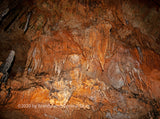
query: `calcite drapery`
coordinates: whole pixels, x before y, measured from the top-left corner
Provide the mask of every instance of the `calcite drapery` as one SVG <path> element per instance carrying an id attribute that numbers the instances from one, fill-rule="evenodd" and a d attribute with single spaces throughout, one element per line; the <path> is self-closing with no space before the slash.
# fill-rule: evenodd
<path id="1" fill-rule="evenodd" d="M 155 88 L 159 88 L 158 80 L 159 78 L 159 56 L 157 55 L 159 52 L 159 31 L 157 30 L 159 21 L 159 11 L 149 6 L 142 4 L 144 6 L 138 7 L 138 12 L 134 9 L 142 2 L 135 1 L 136 5 L 131 1 L 119 1 L 103 0 L 99 1 L 93 0 L 64 0 L 34 0 L 31 6 L 22 7 L 23 9 L 15 20 L 17 23 L 8 26 L 8 24 L 16 14 L 10 17 L 6 17 L 2 23 L 7 24 L 0 28 L 7 30 L 8 33 L 12 32 L 16 36 L 14 31 L 19 32 L 24 30 L 28 12 L 33 11 L 28 29 L 24 36 L 31 43 L 31 47 L 28 53 L 28 57 L 25 71 L 28 75 L 19 78 L 18 76 L 13 80 L 11 84 L 13 95 L 9 103 L 12 102 L 11 106 L 17 109 L 17 103 L 20 104 L 26 103 L 33 106 L 32 109 L 28 109 L 29 114 L 34 114 L 41 118 L 76 118 L 80 117 L 93 118 L 140 118 L 144 115 L 150 118 L 154 117 L 157 113 L 158 102 L 155 101 L 154 98 L 158 100 L 159 95 Z M 24 54 L 25 49 L 16 47 L 16 49 Z M 40 106 L 36 109 L 36 105 L 43 105 L 47 103 L 47 106 Z M 13 42 L 8 41 L 10 45 L 14 47 Z M 22 58 L 25 62 L 25 58 L 17 55 L 20 59 Z M 154 82 L 150 86 L 149 82 L 150 80 Z M 4 95 L 6 93 L 2 91 L 0 96 Z M 47 107 L 53 106 L 52 110 Z M 148 5 L 148 1 L 144 3 Z M 13 14 L 12 10 L 9 14 Z M 21 37 L 19 41 L 23 41 Z M 4 49 L 2 45 L 1 49 Z M 46 107 L 41 110 L 42 107 Z"/>
<path id="2" fill-rule="evenodd" d="M 31 45 L 31 47 L 28 53 L 28 59 L 26 65 L 26 69 L 28 73 L 32 73 L 36 74 L 45 73 L 55 74 L 56 73 L 59 75 L 63 68 L 62 67 L 66 60 L 69 55 L 74 54 L 82 54 L 82 51 L 78 44 L 75 42 L 74 41 L 70 34 L 65 32 L 60 32 L 56 33 L 53 33 L 53 36 L 44 36 L 40 37 L 37 41 L 34 41 Z"/>
<path id="3" fill-rule="evenodd" d="M 111 25 L 108 23 L 101 23 L 93 27 L 90 27 L 85 34 L 85 41 L 89 43 L 85 44 L 81 43 L 80 44 L 76 42 L 77 36 L 71 34 L 71 33 L 64 31 L 53 32 L 52 36 L 47 36 L 43 35 L 39 36 L 36 40 L 32 42 L 31 47 L 28 53 L 28 57 L 26 65 L 26 73 L 30 75 L 30 74 L 39 75 L 44 74 L 48 74 L 51 76 L 55 76 L 58 78 L 53 78 L 53 83 L 52 81 L 44 83 L 48 87 L 53 87 L 49 89 L 51 92 L 50 97 L 51 99 L 49 103 L 59 105 L 66 105 L 70 98 L 73 100 L 73 96 L 71 97 L 72 93 L 82 89 L 82 91 L 89 91 L 90 90 L 92 94 L 88 98 L 94 97 L 95 98 L 100 98 L 97 100 L 93 100 L 97 101 L 102 98 L 103 99 L 102 95 L 107 99 L 104 92 L 100 89 L 97 86 L 94 90 L 89 88 L 94 88 L 96 84 L 96 79 L 101 73 L 104 69 L 105 59 L 106 59 L 107 49 L 110 49 L 109 42 L 110 44 L 110 33 Z M 82 82 L 86 82 L 86 80 L 94 80 L 95 84 L 93 83 L 88 89 L 84 90 L 83 87 L 88 88 L 82 85 Z M 88 81 L 87 81 L 86 85 L 90 85 Z M 95 90 L 99 90 L 99 92 L 95 91 Z M 88 104 L 84 104 L 84 108 L 85 106 Z M 75 98 L 74 100 L 77 99 L 79 98 Z M 103 88 L 105 89 L 105 85 Z"/>

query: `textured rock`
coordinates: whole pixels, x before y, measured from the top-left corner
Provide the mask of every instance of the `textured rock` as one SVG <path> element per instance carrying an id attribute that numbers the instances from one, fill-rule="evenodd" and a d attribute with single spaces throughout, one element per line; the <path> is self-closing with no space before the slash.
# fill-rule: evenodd
<path id="1" fill-rule="evenodd" d="M 7 95 L 7 89 L 11 86 L 11 96 L 5 106 L 0 106 L 3 112 L 4 108 L 22 111 L 26 116 L 20 113 L 14 112 L 25 118 L 64 118 L 68 119 L 75 118 L 111 118 L 109 119 L 118 118 L 130 119 L 135 118 L 158 118 L 159 112 L 159 75 L 160 71 L 159 40 L 159 12 L 157 7 L 153 6 L 157 0 L 151 1 L 148 0 L 144 2 L 138 1 L 131 1 L 91 0 L 53 0 L 35 0 L 33 1 L 23 1 L 22 6 L 17 7 L 10 11 L 6 17 L 1 22 L 1 38 L 0 42 L 3 44 L 0 49 L 4 49 L 0 53 L 0 60 L 5 59 L 4 48 L 9 50 L 11 45 L 16 52 L 15 67 L 16 77 L 10 77 L 7 88 L 3 87 L 0 93 L 1 98 L 0 101 L 3 103 Z M 26 33 L 23 34 L 27 18 L 29 12 L 32 12 Z M 28 45 L 28 41 L 31 45 L 27 53 Z M 17 15 L 13 22 L 9 22 Z M 2 117 L 6 117 L 6 112 Z M 26 71 L 23 72 L 24 66 Z"/>
<path id="2" fill-rule="evenodd" d="M 121 72 L 117 63 L 113 64 L 115 63 L 111 63 L 109 68 L 108 71 L 108 77 L 111 84 L 114 88 L 118 89 L 122 87 L 123 86 L 124 86 L 125 79 L 123 79 Z"/>
<path id="3" fill-rule="evenodd" d="M 40 37 L 38 41 L 33 42 L 31 45 L 31 47 L 28 53 L 28 59 L 26 65 L 26 72 L 31 73 L 39 74 L 43 72 L 44 73 L 54 73 L 58 75 L 60 75 L 61 72 L 63 68 L 63 64 L 64 64 L 67 57 L 72 54 L 76 54 L 78 55 L 82 53 L 82 51 L 77 43 L 75 42 L 74 41 L 69 33 L 65 32 L 55 32 L 57 33 L 53 33 L 53 37 L 49 37 L 45 36 Z"/>

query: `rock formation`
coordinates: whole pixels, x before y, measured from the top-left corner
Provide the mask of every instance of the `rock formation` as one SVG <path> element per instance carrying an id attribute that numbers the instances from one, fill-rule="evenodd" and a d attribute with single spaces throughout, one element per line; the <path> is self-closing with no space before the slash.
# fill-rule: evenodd
<path id="1" fill-rule="evenodd" d="M 0 59 L 3 63 L 6 57 L 4 53 L 12 47 L 16 53 L 15 62 L 8 81 L 7 88 L 3 87 L 0 93 L 0 99 L 1 105 L 7 98 L 6 104 L 0 106 L 1 112 L 4 112 L 1 118 L 12 118 L 5 113 L 13 113 L 13 117 L 26 118 L 64 118 L 68 119 L 79 118 L 86 118 L 97 119 L 101 118 L 116 119 L 156 118 L 160 118 L 159 109 L 159 104 L 160 96 L 159 92 L 160 86 L 160 44 L 159 40 L 160 36 L 159 26 L 160 26 L 159 4 L 158 0 L 150 1 L 151 0 L 143 1 L 126 1 L 120 0 L 116 1 L 106 0 L 36 0 L 23 1 L 17 0 L 15 6 L 9 5 L 15 1 L 7 1 L 9 2 L 0 1 L 0 12 L 2 17 L 0 22 L 1 46 Z M 4 16 L 4 10 L 9 10 Z M 8 98 L 9 92 L 12 96 Z"/>

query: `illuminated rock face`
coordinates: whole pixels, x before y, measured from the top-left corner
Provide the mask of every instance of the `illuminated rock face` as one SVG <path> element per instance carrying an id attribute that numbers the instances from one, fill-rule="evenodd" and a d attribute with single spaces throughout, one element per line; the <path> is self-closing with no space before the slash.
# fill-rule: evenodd
<path id="1" fill-rule="evenodd" d="M 106 53 L 109 46 L 111 25 L 109 24 L 98 24 L 97 26 L 89 28 L 86 33 L 85 40 L 86 44 L 80 43 L 76 42 L 77 35 L 74 36 L 70 33 L 64 31 L 54 32 L 50 37 L 41 35 L 37 40 L 32 42 L 31 47 L 28 53 L 28 58 L 26 66 L 26 74 L 30 75 L 34 75 L 49 74 L 52 78 L 52 76 L 56 77 L 49 81 L 50 82 L 45 82 L 46 87 L 50 87 L 49 89 L 51 93 L 50 96 L 50 104 L 55 105 L 66 105 L 68 100 L 72 105 L 72 101 L 69 100 L 75 99 L 75 105 L 81 106 L 88 109 L 90 105 L 86 103 L 82 104 L 76 100 L 82 100 L 77 98 L 74 99 L 73 96 L 74 92 L 81 90 L 87 93 L 82 97 L 87 98 L 87 96 L 90 101 L 92 97 L 97 98 L 99 100 L 103 100 L 103 98 L 107 98 L 104 92 L 106 87 L 105 86 L 98 88 L 100 86 L 95 86 L 94 90 L 94 85 L 99 85 L 96 82 L 101 74 L 104 70 L 105 61 L 106 57 Z M 87 86 L 82 86 L 84 82 Z M 92 84 L 88 81 L 93 81 L 93 84 Z M 92 94 L 87 94 L 89 92 Z M 98 93 L 96 90 L 99 90 Z M 97 99 L 93 100 L 97 101 Z"/>
<path id="2" fill-rule="evenodd" d="M 70 34 L 69 34 L 65 32 L 60 32 L 53 34 L 53 38 L 52 36 L 46 37 L 48 36 L 42 36 L 36 41 L 31 44 L 31 47 L 28 53 L 28 58 L 26 68 L 27 66 L 28 73 L 32 73 L 36 74 L 45 73 L 56 74 L 60 75 L 61 71 L 63 70 L 63 66 L 66 61 L 68 56 L 73 54 L 77 54 L 78 55 L 82 54 L 82 51 L 77 43 L 75 42 L 74 41 Z"/>
<path id="3" fill-rule="evenodd" d="M 132 56 L 130 50 L 119 44 L 119 47 L 115 42 L 110 40 L 110 34 L 111 24 L 103 25 L 105 24 L 100 24 L 95 28 L 93 27 L 88 29 L 87 36 L 85 40 L 86 44 L 80 45 L 82 43 L 77 43 L 72 34 L 65 31 L 52 32 L 54 34 L 48 37 L 41 35 L 37 40 L 32 42 L 31 47 L 28 53 L 28 58 L 26 66 L 26 75 L 41 76 L 45 78 L 43 74 L 47 75 L 50 78 L 45 81 L 41 83 L 49 90 L 48 98 L 51 105 L 61 106 L 72 105 L 76 106 L 80 108 L 89 109 L 93 108 L 94 105 L 98 103 L 106 104 L 112 100 L 111 95 L 108 91 L 112 87 L 118 90 L 122 90 L 139 95 L 142 91 L 147 97 L 146 90 L 148 93 L 148 83 L 142 75 L 142 71 L 138 60 Z M 125 98 L 121 96 L 119 97 Z"/>
<path id="4" fill-rule="evenodd" d="M 136 1 L 131 2 L 123 1 L 99 0 L 44 0 L 35 0 L 33 1 L 29 1 L 29 5 L 24 8 L 28 9 L 28 12 L 32 11 L 32 13 L 26 33 L 24 35 L 24 29 L 28 13 L 25 13 L 26 10 L 24 9 L 15 24 L 13 24 L 13 28 L 18 29 L 17 32 L 30 42 L 30 47 L 28 53 L 24 55 L 27 59 L 24 72 L 22 77 L 17 73 L 15 80 L 9 80 L 7 87 L 11 86 L 12 95 L 8 101 L 8 108 L 23 110 L 22 111 L 31 118 L 65 118 L 69 119 L 80 118 L 107 118 L 111 119 L 118 118 L 152 118 L 156 117 L 159 110 L 159 104 L 158 102 L 160 98 L 159 90 L 160 84 L 160 71 L 159 32 L 158 12 L 154 7 L 150 10 L 147 5 Z M 0 93 L 0 103 L 3 104 L 7 99 L 8 92 L 2 84 L 2 90 Z M 14 39 L 15 33 L 11 31 L 13 30 L 10 26 L 8 32 L 14 33 L 10 36 Z M 155 16 L 153 20 L 156 24 L 150 23 L 152 20 L 149 16 Z M 2 23 L 8 23 L 5 19 Z M 23 58 L 16 54 L 19 59 Z M 145 24 L 149 24 L 149 27 L 145 26 Z M 15 45 L 15 49 L 19 49 Z M 147 17 L 147 12 L 150 15 Z M 136 6 L 142 6 L 139 8 Z"/>
<path id="5" fill-rule="evenodd" d="M 43 35 L 37 38 L 37 40 L 31 43 L 31 47 L 28 53 L 28 58 L 26 68 L 27 66 L 28 73 L 43 73 L 41 72 L 48 73 L 52 73 L 50 74 L 56 73 L 60 76 L 60 73 L 63 69 L 63 64 L 64 66 L 68 59 L 69 61 L 73 65 L 80 65 L 82 66 L 87 61 L 86 65 L 88 65 L 84 68 L 89 68 L 90 62 L 95 59 L 100 65 L 101 70 L 104 70 L 104 66 L 106 57 L 106 53 L 111 46 L 109 46 L 110 41 L 110 34 L 111 24 L 98 24 L 97 26 L 93 27 L 90 28 L 86 30 L 85 37 L 78 38 L 79 37 L 68 32 L 61 31 L 55 32 L 53 32 L 51 36 Z M 79 42 L 75 42 L 77 41 L 77 38 Z M 68 68 L 71 67 L 70 65 Z"/>

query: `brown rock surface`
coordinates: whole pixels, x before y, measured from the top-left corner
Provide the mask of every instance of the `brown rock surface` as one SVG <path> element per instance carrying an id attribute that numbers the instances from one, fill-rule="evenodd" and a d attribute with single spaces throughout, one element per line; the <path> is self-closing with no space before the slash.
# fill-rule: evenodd
<path id="1" fill-rule="evenodd" d="M 26 1 L 22 0 L 12 1 L 6 0 L 6 4 L 3 0 L 0 3 L 0 14 L 2 18 L 0 22 L 0 66 L 4 62 L 10 50 L 16 50 L 16 56 L 7 85 L 2 83 L 0 94 L 0 106 L 1 118 L 35 118 L 76 119 L 80 118 L 87 119 L 89 118 L 94 119 L 106 118 L 111 119 L 118 119 L 155 118 L 159 118 L 160 104 L 160 96 L 159 92 L 160 88 L 160 44 L 159 39 L 160 35 L 159 30 L 160 23 L 159 4 L 158 0 L 150 1 L 140 1 L 136 0 L 127 1 L 119 0 L 117 1 L 105 0 L 32 0 Z M 26 25 L 27 18 L 30 12 L 31 16 L 27 30 L 24 34 L 24 29 Z M 4 10 L 9 8 L 10 12 L 3 18 Z M 13 6 L 11 6 L 12 3 L 17 3 Z"/>

